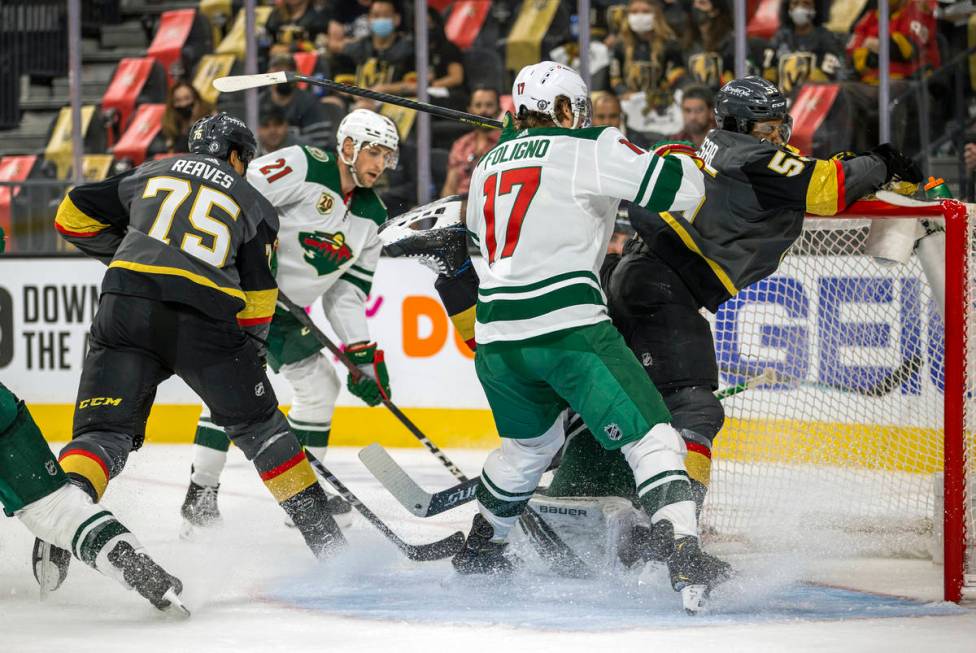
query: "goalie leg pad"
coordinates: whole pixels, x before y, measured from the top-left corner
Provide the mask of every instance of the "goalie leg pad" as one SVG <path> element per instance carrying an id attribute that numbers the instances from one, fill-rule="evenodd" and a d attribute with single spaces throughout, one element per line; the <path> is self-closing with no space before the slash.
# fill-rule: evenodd
<path id="1" fill-rule="evenodd" d="M 14 416 L 0 433 L 0 502 L 8 516 L 66 485 L 68 480 L 24 404 L 16 401 L 12 394 L 0 385 L 0 401 L 10 405 L 14 406 Z"/>
<path id="2" fill-rule="evenodd" d="M 546 432 L 537 437 L 520 439 L 502 438 L 501 446 L 490 453 L 485 463 L 476 492 L 480 512 L 494 528 L 494 540 L 503 541 L 532 496 L 544 472 L 565 441 L 564 428 L 565 410 Z"/>
<path id="3" fill-rule="evenodd" d="M 633 472 L 619 450 L 609 450 L 600 445 L 587 428 L 583 427 L 583 430 L 569 440 L 563 450 L 560 463 L 554 474 L 547 493 L 551 496 L 566 497 L 594 497 L 613 496 L 636 500 L 634 477 Z"/>
<path id="4" fill-rule="evenodd" d="M 544 520 L 561 540 L 582 560 L 590 567 L 596 569 L 612 569 L 621 565 L 620 553 L 631 547 L 632 535 L 637 524 L 647 522 L 647 518 L 627 500 L 616 496 L 588 497 L 559 497 L 536 495 L 529 501 L 529 505 Z"/>
<path id="5" fill-rule="evenodd" d="M 284 365 L 279 370 L 293 388 L 292 404 L 287 419 L 300 442 L 305 446 L 316 450 L 312 454 L 321 453 L 328 443 L 335 404 L 341 385 L 339 377 L 334 368 L 320 352 L 296 362 Z"/>

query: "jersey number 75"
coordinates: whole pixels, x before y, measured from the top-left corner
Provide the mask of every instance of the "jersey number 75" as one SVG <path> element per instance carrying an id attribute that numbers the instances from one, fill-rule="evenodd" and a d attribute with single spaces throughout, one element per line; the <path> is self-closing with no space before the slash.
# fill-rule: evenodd
<path id="1" fill-rule="evenodd" d="M 507 170 L 492 174 L 485 180 L 483 190 L 485 197 L 484 213 L 486 226 L 485 244 L 488 254 L 488 265 L 493 264 L 495 260 L 512 256 L 519 240 L 523 220 L 540 184 L 542 167 L 526 167 Z M 498 195 L 505 195 L 511 193 L 514 186 L 520 186 L 507 221 L 504 243 L 500 253 L 495 233 L 496 214 L 495 210 L 496 190 Z"/>

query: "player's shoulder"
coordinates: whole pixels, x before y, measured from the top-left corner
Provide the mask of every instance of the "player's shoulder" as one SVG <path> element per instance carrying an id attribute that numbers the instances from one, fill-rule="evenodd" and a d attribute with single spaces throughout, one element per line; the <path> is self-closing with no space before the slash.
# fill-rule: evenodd
<path id="1" fill-rule="evenodd" d="M 378 194 L 372 189 L 362 188 L 358 188 L 355 194 L 354 200 L 349 208 L 356 216 L 370 220 L 378 226 L 382 225 L 388 218 L 388 209 Z"/>

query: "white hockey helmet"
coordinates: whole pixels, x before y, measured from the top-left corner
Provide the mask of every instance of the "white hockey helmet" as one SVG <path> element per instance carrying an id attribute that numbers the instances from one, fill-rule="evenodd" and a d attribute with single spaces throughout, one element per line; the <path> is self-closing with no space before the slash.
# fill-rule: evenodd
<path id="1" fill-rule="evenodd" d="M 592 113 L 588 89 L 580 75 L 573 68 L 551 61 L 545 61 L 524 67 L 518 74 L 513 85 L 512 95 L 517 117 L 524 115 L 522 110 L 546 114 L 558 124 L 556 112 L 556 100 L 558 96 L 564 96 L 571 102 L 574 129 L 589 126 Z"/>
<path id="2" fill-rule="evenodd" d="M 354 179 L 355 175 L 354 165 L 361 148 L 373 145 L 379 145 L 389 148 L 392 152 L 387 156 L 386 165 L 388 169 L 396 168 L 398 157 L 398 148 L 399 138 L 396 126 L 389 118 L 375 112 L 364 109 L 356 109 L 345 116 L 340 123 L 337 130 L 338 153 L 341 160 L 352 168 Z M 343 145 L 347 138 L 352 139 L 354 148 L 351 160 L 346 160 L 343 151 Z"/>

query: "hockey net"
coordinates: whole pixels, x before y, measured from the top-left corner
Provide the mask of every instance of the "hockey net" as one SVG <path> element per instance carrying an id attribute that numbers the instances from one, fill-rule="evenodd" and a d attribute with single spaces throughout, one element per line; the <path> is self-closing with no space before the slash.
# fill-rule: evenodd
<path id="1" fill-rule="evenodd" d="M 976 587 L 974 492 L 967 493 L 965 478 L 976 478 L 972 454 L 976 451 L 976 413 L 971 390 L 976 338 L 973 225 L 976 206 L 951 201 L 908 207 L 865 200 L 836 218 L 808 218 L 802 233 L 774 275 L 744 290 L 718 310 L 713 325 L 721 385 L 733 385 L 773 368 L 778 383 L 745 391 L 724 401 L 727 423 L 715 442 L 711 486 L 702 519 L 704 533 L 715 541 L 761 549 L 803 550 L 835 557 L 867 555 L 929 557 L 945 565 L 945 599 L 956 600 Z M 870 228 L 879 220 L 927 220 L 931 226 L 946 225 L 945 244 L 938 252 L 950 263 L 934 274 L 924 269 L 933 257 L 912 255 L 906 264 L 882 265 L 864 251 Z M 945 274 L 945 313 L 938 297 L 939 273 Z"/>

